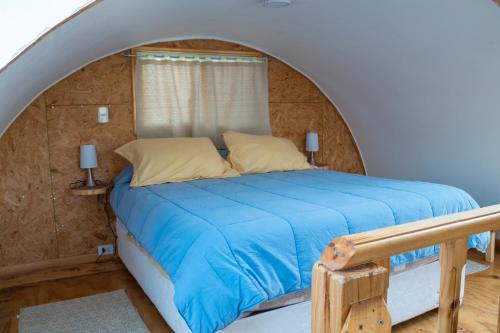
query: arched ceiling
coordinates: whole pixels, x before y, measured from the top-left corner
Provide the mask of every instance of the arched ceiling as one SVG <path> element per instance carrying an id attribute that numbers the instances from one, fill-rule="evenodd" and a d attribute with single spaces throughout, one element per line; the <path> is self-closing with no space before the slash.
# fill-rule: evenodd
<path id="1" fill-rule="evenodd" d="M 26 51 L 0 73 L 0 132 L 4 131 L 25 106 L 48 87 L 89 62 L 132 46 L 156 41 L 189 38 L 213 38 L 237 42 L 264 51 L 288 63 L 312 79 L 338 107 L 350 127 L 362 153 L 367 170 L 370 175 L 437 181 L 461 187 L 468 191 L 482 204 L 500 202 L 500 156 L 498 149 L 500 138 L 500 7 L 490 0 L 448 0 L 432 1 L 410 0 L 295 0 L 290 7 L 279 9 L 268 9 L 261 6 L 258 0 L 105 0 L 94 5 L 52 31 Z"/>
<path id="2" fill-rule="evenodd" d="M 42 1 L 36 0 L 23 0 L 21 1 L 3 1 L 0 13 L 0 40 L 2 44 L 2 52 L 0 52 L 0 68 L 4 67 L 15 55 L 21 52 L 43 34 L 94 0 L 46 0 Z M 22 17 L 22 23 L 19 22 Z"/>

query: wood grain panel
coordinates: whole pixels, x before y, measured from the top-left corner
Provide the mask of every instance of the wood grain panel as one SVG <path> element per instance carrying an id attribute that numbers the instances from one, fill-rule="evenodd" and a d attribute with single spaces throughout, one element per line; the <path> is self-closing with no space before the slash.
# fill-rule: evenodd
<path id="1" fill-rule="evenodd" d="M 131 63 L 129 59 L 119 54 L 113 55 L 90 64 L 60 82 L 51 88 L 45 93 L 47 105 L 89 105 L 112 104 L 132 104 Z"/>
<path id="2" fill-rule="evenodd" d="M 308 131 L 316 131 L 321 138 L 324 131 L 323 115 L 324 109 L 323 103 L 270 103 L 269 108 L 272 130 L 274 136 L 285 137 L 293 141 L 301 151 L 305 153 L 305 138 Z M 318 162 L 322 161 L 322 150 L 317 156 Z"/>
<path id="3" fill-rule="evenodd" d="M 126 161 L 117 155 L 113 151 L 121 145 L 134 139 L 133 132 L 133 114 L 131 106 L 110 106 L 110 121 L 106 124 L 97 124 L 96 119 L 96 112 L 94 106 L 61 106 L 47 109 L 48 123 L 50 162 L 55 199 L 54 204 L 60 256 L 66 256 L 79 255 L 89 253 L 94 253 L 97 245 L 111 242 L 112 238 L 107 223 L 105 212 L 98 204 L 95 196 L 75 196 L 70 193 L 69 184 L 80 179 L 85 179 L 85 170 L 79 169 L 79 145 L 84 144 L 96 144 L 98 166 L 95 170 L 95 178 L 110 183 L 116 175 L 125 165 Z"/>
<path id="4" fill-rule="evenodd" d="M 0 266 L 6 266 L 50 259 L 57 256 L 55 230 L 54 232 L 51 198 L 49 163 L 46 120 L 44 100 L 42 96 L 30 105 L 0 139 L 0 249 Z"/>
<path id="5" fill-rule="evenodd" d="M 331 103 L 325 103 L 324 122 L 324 134 L 321 141 L 322 142 L 324 163 L 328 163 L 332 169 L 345 172 L 365 174 L 364 168 L 359 151 L 347 126 L 335 108 Z"/>
<path id="6" fill-rule="evenodd" d="M 269 102 L 286 102 L 290 103 L 297 102 L 325 102 L 325 97 L 317 87 L 307 78 L 286 64 L 270 56 L 268 66 L 269 96 Z"/>

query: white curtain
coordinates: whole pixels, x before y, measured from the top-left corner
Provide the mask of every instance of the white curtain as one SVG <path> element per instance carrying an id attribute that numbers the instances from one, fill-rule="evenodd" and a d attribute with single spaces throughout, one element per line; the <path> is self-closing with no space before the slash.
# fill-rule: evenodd
<path id="1" fill-rule="evenodd" d="M 271 134 L 268 105 L 267 59 L 255 57 L 243 57 L 138 53 L 135 68 L 136 126 L 138 138 L 193 136 L 191 137 L 209 136 L 219 148 L 224 147 L 221 135 L 226 129 L 255 134 Z"/>

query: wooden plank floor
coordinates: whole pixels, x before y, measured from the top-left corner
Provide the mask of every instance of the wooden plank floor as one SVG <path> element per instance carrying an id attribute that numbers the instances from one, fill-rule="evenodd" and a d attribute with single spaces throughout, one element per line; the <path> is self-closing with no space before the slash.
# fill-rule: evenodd
<path id="1" fill-rule="evenodd" d="M 18 333 L 18 321 L 17 317 L 20 308 L 30 306 L 75 298 L 121 289 L 125 289 L 129 297 L 151 332 L 172 332 L 161 317 L 157 310 L 119 260 L 97 264 L 88 264 L 56 270 L 48 270 L 16 277 L 16 279 L 0 280 L 0 333 Z M 498 316 L 500 289 L 500 256 L 497 255 L 496 263 L 487 270 L 467 277 L 464 303 L 461 307 L 459 321 L 460 328 L 459 332 L 476 333 L 496 332 L 496 327 Z M 393 328 L 393 333 L 414 332 L 427 333 L 434 332 L 434 326 L 437 316 L 437 311 L 431 311 L 412 320 L 398 325 Z M 483 257 L 471 252 L 470 257 L 478 261 Z M 15 281 L 20 281 L 16 287 Z"/>
<path id="2" fill-rule="evenodd" d="M 466 277 L 465 292 L 463 303 L 460 309 L 459 316 L 459 328 L 458 332 L 465 333 L 496 333 L 499 309 L 500 287 L 500 256 L 497 252 L 495 263 L 486 270 Z M 427 333 L 435 333 L 434 327 L 437 320 L 437 310 L 434 310 L 411 320 L 392 327 L 394 333 L 412 332 Z M 484 256 L 475 251 L 469 251 L 469 259 L 484 263 Z"/>
<path id="3" fill-rule="evenodd" d="M 159 313 L 143 292 L 141 288 L 119 260 L 98 263 L 86 264 L 75 267 L 69 266 L 61 270 L 49 270 L 17 277 L 24 285 L 2 289 L 2 284 L 12 286 L 12 279 L 0 281 L 0 333 L 18 333 L 18 320 L 19 308 L 82 297 L 115 290 L 124 289 L 135 306 L 146 325 L 152 333 L 167 332 L 172 332 Z M 69 277 L 72 273 L 75 277 Z"/>

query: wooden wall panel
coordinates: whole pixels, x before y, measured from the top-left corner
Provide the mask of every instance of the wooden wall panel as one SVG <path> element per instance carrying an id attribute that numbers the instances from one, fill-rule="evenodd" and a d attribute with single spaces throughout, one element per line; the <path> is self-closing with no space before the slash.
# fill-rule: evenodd
<path id="1" fill-rule="evenodd" d="M 309 80 L 304 76 L 289 66 L 274 58 L 269 58 L 268 67 L 269 95 L 269 102 L 272 103 L 294 103 L 319 102 L 324 103 L 325 99 L 320 90 Z"/>
<path id="2" fill-rule="evenodd" d="M 335 108 L 331 103 L 325 103 L 324 122 L 324 134 L 322 138 L 323 153 L 322 157 L 324 162 L 329 164 L 332 169 L 345 172 L 364 174 L 365 172 L 359 151 L 349 130 L 345 123 Z"/>
<path id="3" fill-rule="evenodd" d="M 95 144 L 98 156 L 98 167 L 93 172 L 97 179 L 110 183 L 126 162 L 112 151 L 119 146 L 134 139 L 133 128 L 131 64 L 130 59 L 119 55 L 114 55 L 88 65 L 51 88 L 46 93 L 50 163 L 53 184 L 55 220 L 58 238 L 60 257 L 72 256 L 95 253 L 97 245 L 112 242 L 112 235 L 108 227 L 105 213 L 97 202 L 96 197 L 85 197 L 70 195 L 69 190 L 69 183 L 85 179 L 85 171 L 79 168 L 79 145 L 84 144 Z M 106 125 L 97 123 L 96 108 L 102 104 L 109 105 L 109 121 Z"/>
<path id="4" fill-rule="evenodd" d="M 105 212 L 98 203 L 95 196 L 88 197 L 71 195 L 69 191 L 69 185 L 76 180 L 85 179 L 86 171 L 79 168 L 79 145 L 84 144 L 95 144 L 98 157 L 98 166 L 95 170 L 95 178 L 110 183 L 119 171 L 124 167 L 126 162 L 112 151 L 118 147 L 134 139 L 133 130 L 133 114 L 131 106 L 126 105 L 110 106 L 110 121 L 106 124 L 97 124 L 96 119 L 96 108 L 92 106 L 63 106 L 49 107 L 47 111 L 48 117 L 48 126 L 50 162 L 55 200 L 55 218 L 58 236 L 60 257 L 94 253 L 97 245 L 113 242 L 107 223 Z"/>
<path id="5" fill-rule="evenodd" d="M 301 151 L 305 152 L 306 134 L 309 131 L 313 131 L 318 132 L 318 136 L 322 136 L 324 131 L 323 126 L 323 117 L 324 107 L 323 103 L 270 103 L 269 108 L 273 135 L 290 139 L 294 142 Z M 322 149 L 317 156 L 318 161 L 322 159 Z"/>
<path id="6" fill-rule="evenodd" d="M 0 139 L 0 266 L 15 265 L 51 259 L 57 256 L 56 238 L 53 223 L 53 210 L 51 200 L 51 194 L 45 106 L 44 100 L 41 96 L 27 108 Z"/>
<path id="7" fill-rule="evenodd" d="M 94 143 L 97 149 L 99 166 L 95 171 L 96 178 L 110 183 L 126 162 L 112 151 L 121 145 L 133 139 L 133 111 L 131 72 L 131 60 L 118 54 L 93 63 L 63 80 L 48 90 L 23 113 L 0 140 L 0 198 L 0 209 L 6 213 L 0 216 L 0 267 L 32 262 L 61 257 L 68 257 L 94 253 L 97 245 L 112 242 L 105 215 L 98 205 L 95 197 L 80 197 L 71 195 L 68 190 L 70 182 L 85 178 L 85 171 L 79 168 L 79 144 Z M 271 125 L 275 135 L 290 138 L 303 151 L 307 131 L 318 131 L 320 138 L 320 152 L 317 157 L 320 162 L 328 162 L 337 170 L 364 173 L 363 167 L 357 148 L 347 127 L 335 108 L 312 82 L 296 71 L 276 59 L 269 57 L 269 103 Z M 153 44 L 158 46 L 216 50 L 251 50 L 236 44 L 211 40 L 191 40 Z M 98 124 L 96 120 L 96 108 L 100 105 L 110 105 L 110 123 Z M 53 191 L 54 201 L 50 196 Z"/>
<path id="8" fill-rule="evenodd" d="M 47 105 L 87 105 L 128 104 L 132 104 L 131 66 L 130 59 L 119 55 L 113 55 L 90 64 L 66 78 L 51 88 L 45 93 Z"/>

